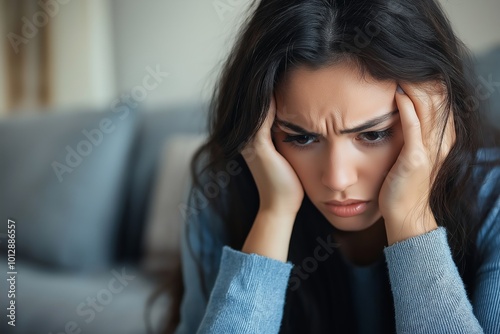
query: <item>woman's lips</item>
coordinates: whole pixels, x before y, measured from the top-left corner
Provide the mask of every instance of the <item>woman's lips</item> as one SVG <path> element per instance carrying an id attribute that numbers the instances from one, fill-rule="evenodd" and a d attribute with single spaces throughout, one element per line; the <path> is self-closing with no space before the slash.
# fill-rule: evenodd
<path id="1" fill-rule="evenodd" d="M 348 217 L 355 216 L 361 214 L 366 211 L 367 207 L 368 201 L 364 202 L 358 202 L 351 204 L 343 205 L 333 204 L 330 202 L 325 203 L 325 205 L 328 211 L 329 211 L 335 215 L 341 217 Z"/>

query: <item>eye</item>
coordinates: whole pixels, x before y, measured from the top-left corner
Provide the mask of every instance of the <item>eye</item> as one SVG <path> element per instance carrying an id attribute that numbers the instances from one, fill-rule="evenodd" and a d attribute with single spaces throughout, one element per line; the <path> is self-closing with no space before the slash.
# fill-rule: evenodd
<path id="1" fill-rule="evenodd" d="M 361 133 L 358 137 L 359 138 L 363 141 L 365 145 L 371 146 L 380 145 L 384 143 L 390 139 L 393 136 L 394 132 L 392 128 L 391 128 L 381 131 L 373 131 Z"/>
<path id="2" fill-rule="evenodd" d="M 310 145 L 311 143 L 316 141 L 317 143 L 317 138 L 313 136 L 309 135 L 287 135 L 283 141 L 283 142 L 287 142 L 289 143 L 294 147 L 301 149 L 303 149 Z"/>

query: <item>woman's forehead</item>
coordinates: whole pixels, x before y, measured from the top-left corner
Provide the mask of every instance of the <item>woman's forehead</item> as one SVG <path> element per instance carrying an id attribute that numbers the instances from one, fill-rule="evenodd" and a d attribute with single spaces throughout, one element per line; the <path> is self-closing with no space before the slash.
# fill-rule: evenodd
<path id="1" fill-rule="evenodd" d="M 361 77 L 359 72 L 355 67 L 339 64 L 320 69 L 312 70 L 305 67 L 300 67 L 290 71 L 276 92 L 277 112 L 279 118 L 294 122 L 292 120 L 306 122 L 311 126 L 326 119 L 332 119 L 335 123 L 344 128 L 361 123 L 376 116 L 381 115 L 396 109 L 395 92 L 397 86 L 395 81 L 381 81 L 368 77 Z"/>

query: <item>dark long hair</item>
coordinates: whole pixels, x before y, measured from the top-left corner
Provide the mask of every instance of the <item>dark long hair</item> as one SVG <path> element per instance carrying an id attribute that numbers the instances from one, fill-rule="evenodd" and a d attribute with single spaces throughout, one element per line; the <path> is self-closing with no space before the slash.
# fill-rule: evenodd
<path id="1" fill-rule="evenodd" d="M 228 238 L 223 242 L 237 250 L 241 248 L 257 214 L 259 199 L 258 191 L 248 168 L 240 153 L 245 144 L 256 134 L 266 115 L 272 95 L 288 70 L 301 66 L 317 69 L 347 61 L 356 65 L 362 73 L 379 80 L 393 80 L 406 83 L 441 82 L 447 93 L 441 119 L 442 135 L 448 113 L 453 112 L 456 135 L 456 142 L 437 174 L 432 190 L 429 203 L 438 225 L 446 227 L 452 254 L 469 294 L 476 262 L 474 241 L 484 215 L 474 203 L 478 189 L 471 176 L 478 148 L 486 144 L 480 137 L 481 125 L 480 105 L 474 90 L 474 78 L 469 51 L 453 32 L 450 23 L 436 0 L 263 0 L 252 2 L 250 12 L 225 63 L 210 101 L 209 138 L 196 153 L 191 163 L 193 189 L 203 190 L 202 175 L 226 170 L 228 162 L 237 163 L 242 172 L 231 177 L 224 205 L 219 196 L 205 198 L 224 223 Z M 349 282 L 337 251 L 324 262 L 296 289 L 288 288 L 281 333 L 293 333 L 354 332 L 356 327 L 349 295 Z M 289 250 L 289 260 L 298 265 L 313 252 L 318 237 L 325 239 L 334 229 L 305 197 L 296 219 Z M 389 307 L 385 311 L 388 319 L 394 319 L 390 286 L 383 286 Z M 385 324 L 385 332 L 394 332 L 393 320 Z M 177 318 L 170 323 L 170 329 L 175 328 Z M 200 262 L 204 254 L 193 254 Z M 172 290 L 179 291 L 178 287 L 171 286 Z M 210 291 L 205 287 L 207 298 Z"/>

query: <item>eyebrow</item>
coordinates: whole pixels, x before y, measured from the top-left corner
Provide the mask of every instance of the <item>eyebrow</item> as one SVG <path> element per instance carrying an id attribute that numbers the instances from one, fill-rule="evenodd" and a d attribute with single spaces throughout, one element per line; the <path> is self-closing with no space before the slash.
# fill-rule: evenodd
<path id="1" fill-rule="evenodd" d="M 361 132 L 371 128 L 391 118 L 395 115 L 398 114 L 399 110 L 395 110 L 388 113 L 367 121 L 360 125 L 353 128 L 340 130 L 340 134 L 345 134 Z M 305 135 L 316 136 L 316 137 L 321 136 L 321 134 L 313 132 L 308 131 L 305 129 L 297 125 L 290 122 L 284 121 L 276 118 L 276 123 L 293 131 L 301 135 Z"/>

